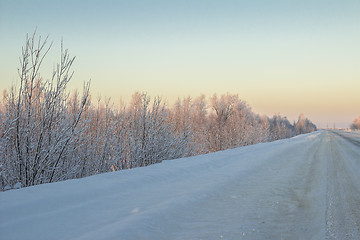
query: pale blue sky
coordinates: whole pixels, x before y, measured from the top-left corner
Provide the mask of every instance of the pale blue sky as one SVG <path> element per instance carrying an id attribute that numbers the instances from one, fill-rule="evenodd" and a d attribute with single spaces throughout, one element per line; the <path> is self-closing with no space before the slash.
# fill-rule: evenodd
<path id="1" fill-rule="evenodd" d="M 65 47 L 77 57 L 73 68 L 75 72 L 70 88 L 81 88 L 83 80 L 93 79 L 91 91 L 94 97 L 98 95 L 109 96 L 117 103 L 121 96 L 126 102 L 134 91 L 145 91 L 152 95 L 160 95 L 172 103 L 177 97 L 227 93 L 237 94 L 251 105 L 255 111 L 269 115 L 280 113 L 293 120 L 302 112 L 321 127 L 332 126 L 334 122 L 340 127 L 346 127 L 360 112 L 360 1 L 343 0 L 267 1 L 194 0 L 164 1 L 100 1 L 0 0 L 0 89 L 5 89 L 17 81 L 18 59 L 27 33 L 32 33 L 37 26 L 38 33 L 54 41 L 54 45 L 42 72 L 46 78 L 59 57 L 60 40 L 63 36 Z"/>

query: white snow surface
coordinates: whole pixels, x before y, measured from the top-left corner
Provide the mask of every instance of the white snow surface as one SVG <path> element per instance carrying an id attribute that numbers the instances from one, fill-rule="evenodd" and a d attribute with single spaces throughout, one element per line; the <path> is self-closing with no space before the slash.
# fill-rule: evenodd
<path id="1" fill-rule="evenodd" d="M 204 155 L 167 161 L 146 167 L 98 175 L 85 178 L 7 191 L 0 193 L 0 240 L 17 239 L 132 239 L 255 239 L 360 239 L 360 147 L 353 142 L 329 131 L 319 131 L 288 139 L 245 147 Z"/>

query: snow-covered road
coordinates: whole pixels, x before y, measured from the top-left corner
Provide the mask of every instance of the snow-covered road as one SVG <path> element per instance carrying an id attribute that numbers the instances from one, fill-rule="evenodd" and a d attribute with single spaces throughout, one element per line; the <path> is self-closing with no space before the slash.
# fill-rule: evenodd
<path id="1" fill-rule="evenodd" d="M 360 239 L 360 160 L 359 133 L 343 137 L 329 131 L 319 131 L 313 133 L 270 143 L 266 143 L 183 159 L 168 161 L 147 167 L 99 175 L 77 180 L 48 184 L 0 193 L 0 239 L 144 239 L 277 239 L 315 239 Z"/>

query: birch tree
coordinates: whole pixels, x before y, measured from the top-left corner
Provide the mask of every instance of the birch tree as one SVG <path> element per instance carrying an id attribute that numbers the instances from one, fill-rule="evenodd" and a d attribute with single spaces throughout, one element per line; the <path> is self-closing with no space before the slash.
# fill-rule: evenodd
<path id="1" fill-rule="evenodd" d="M 37 39 L 35 31 L 32 36 L 27 36 L 25 44 L 23 48 L 20 60 L 19 77 L 19 88 L 12 88 L 12 92 L 8 96 L 6 105 L 14 107 L 10 114 L 12 117 L 10 126 L 8 129 L 11 133 L 5 131 L 2 135 L 11 135 L 7 144 L 7 150 L 1 154 L 5 154 L 8 158 L 1 158 L 3 167 L 2 178 L 10 185 L 14 185 L 29 186 L 42 183 L 55 181 L 66 178 L 61 168 L 65 167 L 67 149 L 77 131 L 77 126 L 81 120 L 81 116 L 87 105 L 89 94 L 89 82 L 85 85 L 83 94 L 78 111 L 75 112 L 71 119 L 68 117 L 67 106 L 68 95 L 66 91 L 66 86 L 74 74 L 70 70 L 75 58 L 69 55 L 68 50 L 64 50 L 62 43 L 61 46 L 61 60 L 54 70 L 50 80 L 44 80 L 39 73 L 44 60 L 51 47 L 52 43 L 48 44 L 48 38 L 42 39 L 40 35 Z"/>

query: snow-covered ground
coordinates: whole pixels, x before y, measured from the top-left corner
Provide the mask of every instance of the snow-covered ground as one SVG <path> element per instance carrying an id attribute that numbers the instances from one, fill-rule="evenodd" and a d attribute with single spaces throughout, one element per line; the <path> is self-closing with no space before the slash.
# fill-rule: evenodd
<path id="1" fill-rule="evenodd" d="M 343 239 L 360 239 L 360 147 L 353 142 L 329 131 L 320 131 L 270 143 L 266 143 L 199 156 L 162 162 L 151 166 L 99 175 L 82 179 L 42 185 L 0 193 L 0 239 L 97 239 L 231 239 Z M 350 138 L 355 139 L 360 136 L 356 134 Z"/>

